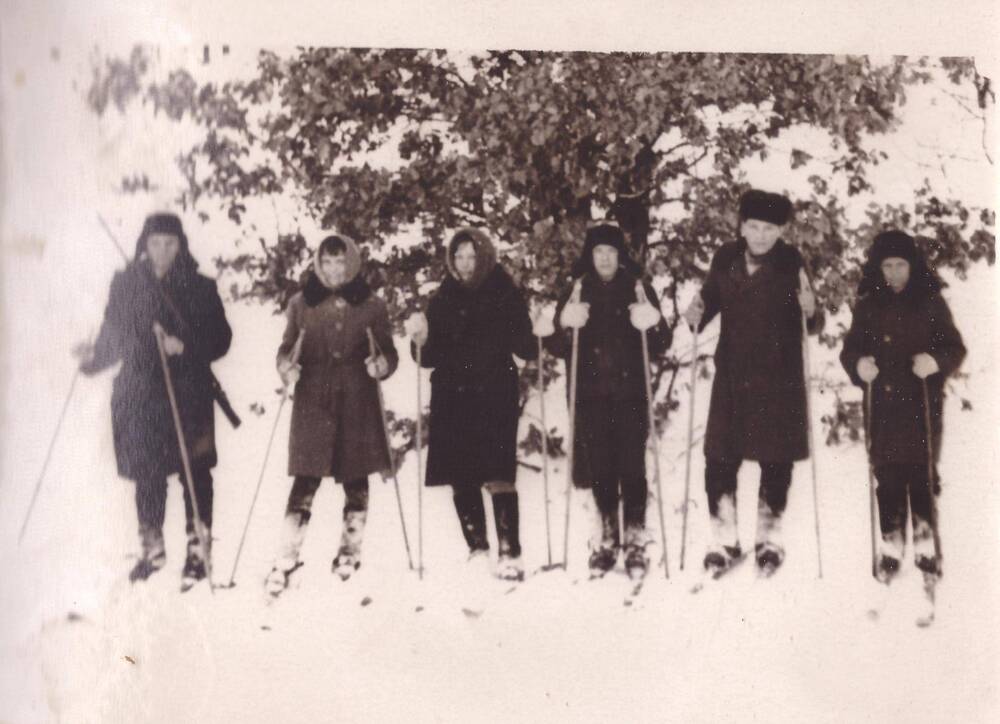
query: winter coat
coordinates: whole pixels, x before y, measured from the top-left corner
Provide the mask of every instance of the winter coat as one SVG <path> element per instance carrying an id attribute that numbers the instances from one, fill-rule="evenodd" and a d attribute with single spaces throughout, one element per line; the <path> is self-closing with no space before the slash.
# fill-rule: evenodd
<path id="1" fill-rule="evenodd" d="M 119 476 L 131 479 L 145 479 L 182 472 L 182 461 L 153 327 L 157 320 L 168 334 L 183 341 L 184 353 L 167 358 L 192 468 L 213 467 L 217 462 L 214 433 L 214 408 L 210 364 L 228 352 L 232 334 L 214 281 L 196 272 L 196 264 L 184 247 L 163 279 L 158 281 L 146 261 L 134 262 L 113 277 L 109 299 L 91 362 L 80 369 L 90 375 L 121 361 L 121 368 L 114 382 L 112 396 L 113 437 Z M 183 321 L 177 319 L 158 289 L 166 292 Z"/>
<path id="2" fill-rule="evenodd" d="M 623 264 L 610 282 L 602 282 L 592 268 L 581 276 L 581 302 L 590 304 L 588 322 L 579 332 L 574 455 L 574 483 L 579 487 L 589 487 L 597 477 L 616 472 L 615 477 L 645 477 L 644 449 L 649 430 L 641 333 L 631 324 L 629 306 L 637 302 L 636 285 L 638 278 L 632 266 Z M 547 347 L 553 354 L 565 358 L 568 376 L 572 349 L 572 330 L 558 325 L 562 310 L 574 292 L 571 286 L 562 296 L 556 312 L 557 332 L 547 339 Z M 647 332 L 648 347 L 651 360 L 665 353 L 672 341 L 672 332 L 662 318 L 659 323 Z M 659 310 L 659 300 L 650 284 L 643 282 L 647 300 Z M 608 425 L 606 416 L 614 409 L 615 436 L 604 435 Z M 583 257 L 589 259 L 592 250 L 585 247 Z"/>
<path id="3" fill-rule="evenodd" d="M 762 259 L 762 264 L 752 275 L 748 274 L 745 257 L 746 241 L 727 243 L 716 252 L 701 292 L 705 307 L 701 325 L 702 330 L 716 315 L 721 313 L 721 332 L 714 356 L 715 368 L 704 448 L 706 457 L 712 459 L 747 459 L 768 462 L 786 462 L 805 459 L 809 455 L 803 358 L 801 309 L 797 297 L 803 260 L 798 251 L 780 239 Z M 818 333 L 823 323 L 822 309 L 818 306 L 808 326 L 810 333 Z"/>
<path id="4" fill-rule="evenodd" d="M 367 373 L 365 361 L 370 355 L 368 329 L 372 331 L 378 347 L 389 364 L 388 376 L 395 372 L 398 362 L 385 303 L 373 293 L 360 275 L 334 291 L 325 287 L 313 271 L 309 271 L 303 290 L 290 299 L 286 312 L 287 324 L 277 357 L 278 364 L 290 359 L 300 332 L 305 332 L 298 362 L 302 369 L 295 390 L 289 441 L 288 474 L 294 476 L 335 477 L 338 482 L 363 478 L 372 473 L 391 470 L 376 381 Z M 353 257 L 359 253 L 351 241 L 347 252 Z"/>
<path id="5" fill-rule="evenodd" d="M 890 463 L 926 464 L 928 457 L 923 387 L 920 379 L 912 373 L 913 356 L 928 352 L 936 361 L 941 371 L 926 378 L 931 415 L 934 461 L 938 459 L 943 428 L 942 417 L 945 379 L 959 368 L 966 351 L 960 334 L 954 325 L 948 305 L 939 293 L 923 294 L 907 289 L 898 294 L 884 287 L 861 298 L 857 304 L 840 358 L 845 370 L 854 384 L 866 388 L 857 371 L 857 363 L 863 356 L 873 356 L 880 373 L 872 382 L 871 461 L 875 466 Z"/>
<path id="6" fill-rule="evenodd" d="M 478 486 L 487 482 L 516 482 L 517 430 L 520 415 L 518 373 L 512 354 L 526 360 L 538 358 L 526 301 L 508 273 L 495 263 L 491 241 L 479 230 L 465 230 L 473 239 L 477 254 L 476 278 L 470 286 L 459 281 L 450 262 L 455 249 L 448 249 L 449 273 L 427 306 L 428 338 L 421 350 L 421 365 L 432 369 L 428 451 L 426 485 Z"/>

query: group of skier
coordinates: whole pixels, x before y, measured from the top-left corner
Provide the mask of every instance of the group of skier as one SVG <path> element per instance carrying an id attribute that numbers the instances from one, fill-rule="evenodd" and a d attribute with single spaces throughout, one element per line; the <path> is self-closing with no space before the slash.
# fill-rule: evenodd
<path id="1" fill-rule="evenodd" d="M 596 577 L 616 567 L 620 551 L 628 574 L 641 579 L 648 569 L 646 444 L 650 434 L 649 364 L 670 349 L 672 337 L 654 290 L 630 255 L 624 234 L 613 222 L 592 225 L 552 319 L 530 312 L 524 294 L 498 261 L 495 246 L 481 228 L 460 228 L 446 247 L 447 274 L 425 309 L 406 320 L 412 355 L 424 368 L 432 368 L 426 486 L 451 485 L 457 518 L 472 560 L 489 558 L 483 489 L 490 492 L 497 536 L 497 577 L 523 580 L 517 488 L 518 370 L 513 357 L 537 362 L 542 349 L 566 360 L 570 403 L 572 482 L 592 491 L 598 519 L 587 563 Z M 810 457 L 804 334 L 818 334 L 825 321 L 798 250 L 781 238 L 793 208 L 786 196 L 751 189 L 740 199 L 738 239 L 717 249 L 703 285 L 682 317 L 697 333 L 719 315 L 721 324 L 704 446 L 711 539 L 702 564 L 716 578 L 744 559 L 736 522 L 737 474 L 743 460 L 756 461 L 761 468 L 754 558 L 762 573 L 770 573 L 785 560 L 781 526 L 795 462 Z M 213 281 L 199 274 L 178 217 L 157 213 L 146 219 L 132 263 L 115 276 L 99 337 L 75 350 L 87 375 L 122 361 L 112 397 L 114 438 L 119 474 L 134 481 L 142 553 L 129 578 L 144 580 L 165 565 L 163 526 L 167 476 L 181 473 L 189 539 L 182 589 L 210 575 L 212 468 L 216 463 L 211 363 L 227 353 L 232 335 Z M 277 354 L 278 374 L 294 393 L 287 463 L 291 484 L 278 554 L 264 586 L 275 597 L 284 590 L 297 566 L 314 496 L 323 478 L 332 477 L 344 486 L 343 532 L 332 568 L 343 579 L 359 567 L 368 502 L 368 476 L 392 467 L 379 384 L 399 366 L 387 308 L 365 281 L 359 248 L 344 234 L 323 238 L 300 288 L 286 307 L 287 326 Z M 872 571 L 887 584 L 900 568 L 909 500 L 917 565 L 931 586 L 941 570 L 935 503 L 945 378 L 957 370 L 966 351 L 932 272 L 909 234 L 891 229 L 874 238 L 865 263 L 852 323 L 839 358 L 852 382 L 864 388 L 866 434 L 876 485 L 882 543 Z"/>

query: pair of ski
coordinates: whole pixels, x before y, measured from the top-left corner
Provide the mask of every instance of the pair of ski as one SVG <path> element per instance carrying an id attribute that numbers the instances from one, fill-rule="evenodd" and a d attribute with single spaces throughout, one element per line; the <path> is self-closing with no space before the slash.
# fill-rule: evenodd
<path id="1" fill-rule="evenodd" d="M 644 569 L 635 569 L 635 572 L 629 572 L 625 574 L 629 584 L 629 587 L 623 599 L 623 606 L 627 608 L 633 607 L 642 592 L 644 584 L 648 571 Z M 594 582 L 605 579 L 609 573 L 614 573 L 613 569 L 608 571 L 592 570 L 588 579 L 589 582 Z"/>
<path id="2" fill-rule="evenodd" d="M 933 574 L 923 573 L 919 613 L 914 618 L 915 625 L 919 628 L 930 628 L 935 620 L 936 605 L 935 598 L 937 577 Z M 888 602 L 890 583 L 881 583 L 884 588 L 879 601 L 867 611 L 868 618 L 873 621 L 879 621 L 883 616 L 883 612 Z"/>
<path id="3" fill-rule="evenodd" d="M 712 568 L 706 568 L 701 579 L 690 588 L 690 594 L 697 594 L 703 591 L 707 585 L 720 580 L 739 567 L 749 556 L 749 552 L 741 552 L 739 555 L 732 557 L 724 567 Z M 757 577 L 762 579 L 771 578 L 781 565 L 766 563 L 757 567 Z"/>

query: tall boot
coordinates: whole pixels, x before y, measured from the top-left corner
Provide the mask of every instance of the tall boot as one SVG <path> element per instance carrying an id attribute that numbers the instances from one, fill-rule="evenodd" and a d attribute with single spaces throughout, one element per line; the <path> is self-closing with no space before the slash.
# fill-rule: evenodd
<path id="1" fill-rule="evenodd" d="M 635 523 L 626 525 L 624 545 L 625 567 L 630 578 L 637 579 L 646 575 L 649 565 L 649 558 L 646 552 L 646 547 L 650 541 L 645 526 Z"/>
<path id="2" fill-rule="evenodd" d="M 360 554 L 366 521 L 367 511 L 351 510 L 344 513 L 342 534 L 340 546 L 332 566 L 333 571 L 343 580 L 347 580 L 361 565 Z"/>
<path id="3" fill-rule="evenodd" d="M 476 485 L 463 488 L 456 487 L 453 498 L 456 511 L 462 531 L 470 552 L 470 556 L 489 550 L 489 546 L 486 535 L 485 508 L 483 502 L 481 489 Z"/>
<path id="4" fill-rule="evenodd" d="M 782 541 L 781 527 L 782 519 L 780 513 L 776 513 L 764 499 L 758 499 L 757 530 L 755 548 L 755 554 L 758 566 L 762 571 L 769 574 L 774 572 L 783 562 L 785 552 Z"/>
<path id="5" fill-rule="evenodd" d="M 209 528 L 203 525 L 205 537 L 204 548 L 198 536 L 192 528 L 187 531 L 187 554 L 182 574 L 181 593 L 189 590 L 198 582 L 206 578 L 208 565 L 211 554 L 211 533 Z"/>
<path id="6" fill-rule="evenodd" d="M 901 562 L 905 549 L 905 532 L 901 529 L 894 529 L 882 532 L 882 543 L 876 571 L 876 576 L 879 581 L 888 585 L 893 580 L 900 570 Z"/>
<path id="7" fill-rule="evenodd" d="M 139 523 L 139 533 L 142 552 L 141 557 L 129 574 L 129 579 L 131 583 L 148 579 L 151 575 L 165 566 L 166 559 L 164 539 L 161 527 Z"/>
<path id="8" fill-rule="evenodd" d="M 282 593 L 288 586 L 291 573 L 301 566 L 299 555 L 303 543 L 311 513 L 305 510 L 294 510 L 286 513 L 282 527 L 281 541 L 279 545 L 279 551 L 272 569 L 265 582 L 265 588 L 269 594 L 276 597 Z"/>
<path id="9" fill-rule="evenodd" d="M 591 540 L 591 553 L 588 564 L 592 576 L 602 576 L 613 568 L 617 562 L 618 550 L 620 543 L 620 528 L 617 508 L 610 510 L 603 510 L 598 502 L 597 509 L 597 529 L 595 537 Z"/>
<path id="10" fill-rule="evenodd" d="M 736 516 L 736 502 L 734 493 L 722 493 L 719 498 L 716 515 L 710 517 L 711 536 L 712 540 L 704 558 L 704 568 L 711 572 L 720 573 L 731 567 L 735 563 L 742 558 L 742 551 L 739 543 Z"/>
<path id="11" fill-rule="evenodd" d="M 521 547 L 519 537 L 519 523 L 518 494 L 514 492 L 492 494 L 493 508 L 498 540 L 498 553 L 497 576 L 503 580 L 520 581 L 524 579 L 524 572 L 521 560 Z"/>

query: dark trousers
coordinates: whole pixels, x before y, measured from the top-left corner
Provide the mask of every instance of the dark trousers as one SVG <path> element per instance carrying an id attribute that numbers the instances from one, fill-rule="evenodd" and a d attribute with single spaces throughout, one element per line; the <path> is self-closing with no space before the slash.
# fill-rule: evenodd
<path id="1" fill-rule="evenodd" d="M 167 475 L 159 475 L 137 479 L 135 495 L 138 519 L 140 527 L 155 530 L 162 530 L 165 514 L 167 491 Z M 210 468 L 204 467 L 194 467 L 192 471 L 193 485 L 201 520 L 207 528 L 211 528 L 213 505 L 213 481 Z M 193 508 L 184 474 L 180 473 L 180 480 L 182 487 L 186 518 L 186 527 L 189 533 L 194 533 L 194 517 Z"/>
<path id="2" fill-rule="evenodd" d="M 463 535 L 471 552 L 489 549 L 486 533 L 485 509 L 481 487 L 474 485 L 453 486 L 453 500 Z M 497 532 L 499 553 L 516 558 L 521 555 L 521 547 L 519 539 L 519 523 L 518 494 L 514 492 L 492 493 L 494 517 Z"/>
<path id="3" fill-rule="evenodd" d="M 648 495 L 648 485 L 645 476 L 626 477 L 619 480 L 614 478 L 594 481 L 592 488 L 595 501 L 602 518 L 611 518 L 617 522 L 618 510 L 618 500 L 622 499 L 624 525 L 626 530 L 636 528 L 644 528 Z"/>
<path id="4" fill-rule="evenodd" d="M 878 504 L 881 533 L 884 541 L 894 543 L 897 547 L 896 553 L 902 554 L 901 548 L 906 526 L 908 508 L 913 517 L 913 534 L 915 547 L 932 537 L 931 521 L 932 517 L 931 502 L 928 486 L 928 469 L 926 464 L 887 464 L 875 466 L 874 473 L 878 483 L 876 492 Z M 935 495 L 938 491 L 937 474 L 934 470 Z"/>
<path id="5" fill-rule="evenodd" d="M 761 461 L 759 465 L 761 470 L 759 493 L 759 499 L 766 504 L 772 513 L 779 516 L 783 513 L 787 504 L 788 491 L 791 483 L 793 462 L 771 462 Z M 718 517 L 719 500 L 726 494 L 735 496 L 738 473 L 742 463 L 742 459 L 722 459 L 706 458 L 705 480 L 710 516 Z"/>
<path id="6" fill-rule="evenodd" d="M 299 513 L 302 521 L 307 521 L 311 516 L 311 509 L 315 495 L 321 483 L 321 477 L 295 476 L 286 507 L 286 515 Z M 343 511 L 345 516 L 351 512 L 360 512 L 367 511 L 368 506 L 369 488 L 368 479 L 365 477 L 356 479 L 344 481 L 345 499 Z"/>

